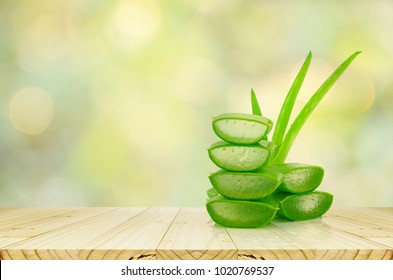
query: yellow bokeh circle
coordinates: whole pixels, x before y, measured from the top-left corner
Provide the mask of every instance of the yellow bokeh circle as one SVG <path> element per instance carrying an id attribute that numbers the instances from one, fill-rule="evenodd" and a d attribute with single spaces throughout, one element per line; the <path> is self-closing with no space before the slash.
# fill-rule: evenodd
<path id="1" fill-rule="evenodd" d="M 47 92 L 40 88 L 30 87 L 22 89 L 15 93 L 10 102 L 9 109 L 9 118 L 15 128 L 21 132 L 26 134 L 33 135 L 40 134 L 48 128 L 53 118 L 54 112 L 54 107 L 52 97 Z"/>

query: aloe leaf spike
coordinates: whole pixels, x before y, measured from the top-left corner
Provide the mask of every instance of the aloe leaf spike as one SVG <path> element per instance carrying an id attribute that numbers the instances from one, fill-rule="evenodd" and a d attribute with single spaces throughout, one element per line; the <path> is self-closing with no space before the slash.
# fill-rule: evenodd
<path id="1" fill-rule="evenodd" d="M 255 89 L 251 88 L 251 99 L 252 111 L 253 115 L 263 116 L 262 115 L 262 114 L 259 103 L 254 90 Z M 261 139 L 267 141 L 268 139 L 267 134 L 266 136 Z"/>
<path id="2" fill-rule="evenodd" d="M 352 62 L 361 51 L 357 51 L 347 58 L 328 78 L 314 94 L 303 108 L 292 124 L 286 135 L 277 155 L 270 163 L 270 165 L 279 164 L 284 162 L 288 154 L 293 143 L 304 124 L 308 118 L 329 90 Z"/>
<path id="3" fill-rule="evenodd" d="M 252 112 L 255 116 L 256 115 L 262 116 L 261 110 L 255 93 L 253 88 L 252 90 L 251 88 L 251 98 Z"/>
<path id="4" fill-rule="evenodd" d="M 303 82 L 307 73 L 312 58 L 312 54 L 310 50 L 307 56 L 289 91 L 283 104 L 276 124 L 272 140 L 273 143 L 278 146 L 281 145 L 293 108 L 296 99 Z"/>

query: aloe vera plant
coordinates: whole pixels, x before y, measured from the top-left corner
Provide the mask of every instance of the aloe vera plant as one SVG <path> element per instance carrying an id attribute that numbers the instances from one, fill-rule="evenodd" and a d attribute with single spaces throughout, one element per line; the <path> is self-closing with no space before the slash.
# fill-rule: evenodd
<path id="1" fill-rule="evenodd" d="M 207 193 L 209 198 L 206 207 L 211 218 L 218 224 L 230 227 L 254 227 L 268 225 L 276 214 L 289 220 L 306 220 L 319 217 L 326 213 L 332 204 L 333 196 L 326 192 L 313 191 L 322 183 L 324 172 L 323 167 L 297 163 L 285 163 L 286 158 L 298 134 L 308 118 L 323 98 L 360 52 L 356 52 L 347 58 L 328 78 L 314 94 L 295 119 L 287 131 L 287 128 L 294 104 L 310 65 L 312 57 L 311 51 L 307 56 L 288 93 L 282 107 L 276 124 L 271 142 L 268 139 L 268 134 L 271 130 L 273 124 L 271 120 L 263 116 L 255 92 L 251 88 L 251 95 L 252 115 L 246 114 L 224 114 L 214 118 L 212 123 L 214 132 L 223 140 L 212 145 L 208 150 L 210 159 L 222 169 L 208 176 L 213 187 Z"/>

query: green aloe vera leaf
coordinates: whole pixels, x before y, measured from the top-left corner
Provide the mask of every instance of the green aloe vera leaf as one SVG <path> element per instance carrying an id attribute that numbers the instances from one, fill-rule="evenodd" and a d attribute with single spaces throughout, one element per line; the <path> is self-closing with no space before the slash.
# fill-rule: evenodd
<path id="1" fill-rule="evenodd" d="M 208 153 L 211 160 L 219 167 L 226 170 L 235 171 L 252 171 L 262 167 L 267 160 L 269 156 L 269 152 L 267 148 L 259 144 L 256 144 L 244 146 L 236 145 L 222 141 L 220 141 L 215 143 L 208 149 Z"/>
<path id="2" fill-rule="evenodd" d="M 253 115 L 263 116 L 262 115 L 262 114 L 258 100 L 255 93 L 254 89 L 251 89 L 251 99 L 252 111 Z M 267 134 L 261 139 L 267 141 L 268 139 Z"/>
<path id="3" fill-rule="evenodd" d="M 269 171 L 247 172 L 236 172 L 220 170 L 214 173 L 209 176 L 210 181 L 216 191 L 225 196 L 233 199 L 254 200 L 269 196 L 280 184 L 283 177 L 282 175 L 273 171 Z"/>
<path id="4" fill-rule="evenodd" d="M 211 188 L 207 190 L 207 195 L 209 200 L 210 199 L 220 194 L 213 188 Z"/>
<path id="5" fill-rule="evenodd" d="M 269 224 L 274 217 L 277 211 L 277 208 L 266 202 L 260 201 L 256 201 L 234 200 L 226 198 L 221 195 L 219 195 L 209 200 L 206 204 L 206 208 L 210 216 L 214 222 L 225 227 L 246 228 L 251 228 L 264 226 Z"/>
<path id="6" fill-rule="evenodd" d="M 310 165 L 295 163 L 287 163 L 278 165 L 272 166 L 268 168 L 285 175 L 281 184 L 278 188 L 278 190 L 286 192 L 295 193 L 300 193 L 309 192 L 314 190 L 321 184 L 324 174 L 324 170 L 322 167 Z"/>
<path id="7" fill-rule="evenodd" d="M 217 116 L 213 118 L 212 126 L 214 131 L 222 140 L 233 143 L 238 144 L 253 144 L 257 143 L 265 137 L 270 131 L 272 127 L 272 121 L 264 117 L 255 115 L 248 114 L 234 113 L 229 113 Z"/>
<path id="8" fill-rule="evenodd" d="M 306 76 L 312 58 L 312 54 L 310 51 L 303 64 L 292 85 L 285 99 L 280 112 L 275 128 L 273 135 L 272 142 L 277 145 L 281 145 L 293 108 L 295 102 L 300 89 Z"/>
<path id="9" fill-rule="evenodd" d="M 292 124 L 288 131 L 276 156 L 269 164 L 272 165 L 280 164 L 284 162 L 298 134 L 306 121 L 311 114 L 329 90 L 335 83 L 360 52 L 358 51 L 353 54 L 344 61 L 328 78 L 314 94 L 303 108 Z"/>
<path id="10" fill-rule="evenodd" d="M 323 215 L 328 211 L 331 206 L 333 201 L 333 197 L 330 193 L 324 192 L 315 191 L 302 194 L 293 194 L 281 192 L 275 192 L 268 198 L 276 202 L 275 206 L 279 207 L 277 214 L 282 217 L 293 221 L 314 219 Z"/>
<path id="11" fill-rule="evenodd" d="M 258 100 L 257 99 L 255 92 L 252 88 L 251 91 L 251 99 L 252 111 L 253 115 L 255 115 L 262 116 L 262 115 Z"/>

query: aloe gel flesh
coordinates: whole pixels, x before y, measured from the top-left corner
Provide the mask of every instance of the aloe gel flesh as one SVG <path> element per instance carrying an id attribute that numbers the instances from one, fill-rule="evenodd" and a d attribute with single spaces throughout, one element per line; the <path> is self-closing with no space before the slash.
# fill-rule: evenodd
<path id="1" fill-rule="evenodd" d="M 231 113 L 227 114 L 223 114 L 213 118 L 212 127 L 217 136 L 221 138 L 222 140 L 236 144 L 253 144 L 257 143 L 265 137 L 270 131 L 272 127 L 272 121 L 266 118 L 261 116 L 245 114 L 235 113 Z"/>
<path id="2" fill-rule="evenodd" d="M 270 195 L 279 186 L 282 181 L 282 175 L 277 173 L 264 171 L 252 172 L 234 172 L 221 170 L 210 175 L 209 179 L 215 190 L 225 196 L 234 199 L 241 199 L 256 200 Z"/>
<path id="3" fill-rule="evenodd" d="M 284 175 L 283 180 L 281 184 L 278 188 L 278 190 L 286 192 L 295 193 L 302 193 L 312 191 L 316 189 L 321 183 L 323 179 L 324 174 L 324 170 L 322 167 L 310 165 L 295 163 L 287 163 L 268 167 L 271 169 Z"/>
<path id="4" fill-rule="evenodd" d="M 220 195 L 218 195 L 208 201 L 206 205 L 206 208 L 213 221 L 218 224 L 225 227 L 248 228 L 253 228 L 268 225 L 274 217 L 278 209 L 267 202 L 259 201 L 232 200 Z"/>
<path id="5" fill-rule="evenodd" d="M 317 218 L 323 215 L 328 211 L 331 206 L 333 201 L 333 197 L 330 193 L 324 192 L 315 191 L 301 194 L 293 194 L 281 192 L 276 192 L 267 198 L 276 204 L 274 205 L 279 208 L 277 213 L 280 217 L 295 221 L 306 220 Z"/>
<path id="6" fill-rule="evenodd" d="M 242 146 L 229 143 L 223 141 L 219 141 L 214 144 L 208 149 L 208 153 L 211 160 L 219 167 L 226 170 L 235 171 L 252 171 L 257 169 L 263 166 L 267 160 L 269 156 L 269 152 L 267 148 L 259 144 L 247 145 Z"/>
<path id="7" fill-rule="evenodd" d="M 208 199 L 210 199 L 220 194 L 213 188 L 211 188 L 207 190 L 207 195 Z"/>

